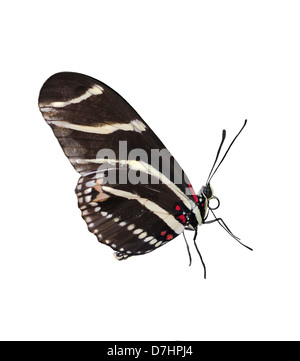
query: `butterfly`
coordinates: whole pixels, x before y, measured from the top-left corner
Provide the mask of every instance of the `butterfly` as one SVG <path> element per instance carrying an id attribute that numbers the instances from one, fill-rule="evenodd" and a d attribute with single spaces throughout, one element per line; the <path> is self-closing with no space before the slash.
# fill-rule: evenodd
<path id="1" fill-rule="evenodd" d="M 113 248 L 116 259 L 123 260 L 135 255 L 143 255 L 159 248 L 187 230 L 195 231 L 194 242 L 203 264 L 205 276 L 207 270 L 195 241 L 198 227 L 202 224 L 217 222 L 240 243 L 239 237 L 234 236 L 221 218 L 217 218 L 213 211 L 219 206 L 220 202 L 214 195 L 210 182 L 213 176 L 225 157 L 233 143 L 245 126 L 246 122 L 231 143 L 221 161 L 216 165 L 226 134 L 224 129 L 221 142 L 211 171 L 205 184 L 198 193 L 195 192 L 186 174 L 168 150 L 148 125 L 130 105 L 116 92 L 105 84 L 89 76 L 72 72 L 63 72 L 52 75 L 42 86 L 39 96 L 39 108 L 45 120 L 52 129 L 64 152 L 75 169 L 80 175 L 75 191 L 78 198 L 78 205 L 89 230 L 97 237 L 98 241 Z M 214 219 L 207 221 L 208 213 L 212 212 Z M 218 204 L 214 207 L 210 206 L 212 200 Z"/>

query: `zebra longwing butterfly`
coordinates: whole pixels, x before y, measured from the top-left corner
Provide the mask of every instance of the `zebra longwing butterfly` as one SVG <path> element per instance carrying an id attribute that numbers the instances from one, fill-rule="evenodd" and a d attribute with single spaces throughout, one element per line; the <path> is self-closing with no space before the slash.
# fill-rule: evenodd
<path id="1" fill-rule="evenodd" d="M 204 223 L 217 222 L 235 238 L 222 219 L 216 217 L 209 202 L 215 197 L 209 181 L 222 162 L 232 144 L 246 124 L 242 128 L 231 144 L 217 167 L 215 167 L 226 134 L 223 130 L 222 140 L 217 156 L 205 186 L 196 194 L 187 176 L 157 136 L 130 105 L 117 93 L 105 84 L 86 75 L 70 72 L 62 72 L 52 76 L 44 83 L 39 96 L 39 107 L 45 120 L 52 129 L 66 155 L 77 172 L 81 175 L 75 190 L 78 198 L 78 205 L 90 232 L 94 233 L 98 240 L 114 249 L 116 259 L 122 260 L 134 255 L 141 255 L 152 251 L 171 241 L 186 229 L 197 231 L 197 227 Z M 206 221 L 209 210 L 215 217 L 212 221 Z"/>

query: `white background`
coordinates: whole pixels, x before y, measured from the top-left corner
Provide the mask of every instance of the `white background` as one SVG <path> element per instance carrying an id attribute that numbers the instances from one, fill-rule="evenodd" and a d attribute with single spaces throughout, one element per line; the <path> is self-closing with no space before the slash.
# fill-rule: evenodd
<path id="1" fill-rule="evenodd" d="M 0 8 L 1 56 L 1 166 L 0 315 L 0 339 L 20 340 L 300 340 L 300 301 L 299 177 L 300 57 L 299 49 L 300 10 L 298 1 L 60 1 L 3 1 Z M 78 177 L 38 110 L 37 101 L 40 87 L 49 76 L 58 71 L 78 71 L 102 80 L 124 96 L 159 136 L 183 167 L 197 190 L 205 182 L 219 144 L 222 129 L 226 128 L 229 142 L 248 118 L 248 124 L 211 183 L 222 204 L 217 213 L 244 242 L 255 249 L 251 252 L 242 247 L 217 225 L 202 226 L 199 230 L 198 244 L 207 265 L 207 280 L 203 281 L 203 271 L 199 259 L 192 246 L 193 264 L 189 269 L 187 252 L 182 236 L 155 252 L 123 262 L 116 262 L 110 248 L 98 243 L 81 218 L 74 190 Z"/>

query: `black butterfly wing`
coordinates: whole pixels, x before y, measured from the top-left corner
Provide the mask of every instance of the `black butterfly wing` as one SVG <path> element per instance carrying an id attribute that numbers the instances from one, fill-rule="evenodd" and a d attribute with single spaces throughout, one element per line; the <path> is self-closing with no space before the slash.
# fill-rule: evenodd
<path id="1" fill-rule="evenodd" d="M 163 158 L 171 158 L 170 176 L 166 175 L 172 181 L 177 177 L 179 187 L 184 191 L 188 183 L 188 179 L 181 168 L 156 135 L 137 113 L 119 94 L 103 83 L 85 75 L 71 72 L 63 72 L 51 76 L 42 87 L 39 98 L 39 106 L 43 116 L 52 129 L 69 160 L 79 173 L 84 174 L 95 170 L 96 166 L 92 161 L 96 159 L 100 149 L 113 149 L 118 159 L 123 159 L 119 155 L 119 142 L 126 142 L 126 150 L 129 155 L 132 150 L 141 148 L 145 151 L 147 159 L 145 159 L 148 164 L 153 163 L 153 154 L 157 155 L 159 151 L 163 151 Z M 83 162 L 88 159 L 92 162 Z"/>
<path id="2" fill-rule="evenodd" d="M 99 240 L 118 250 L 122 249 L 133 254 L 143 253 L 157 247 L 182 232 L 183 228 L 176 219 L 178 211 L 174 210 L 181 203 L 180 212 L 194 208 L 196 199 L 186 175 L 156 135 L 135 111 L 119 94 L 103 83 L 90 77 L 77 73 L 66 72 L 53 75 L 46 81 L 41 90 L 39 100 L 39 107 L 45 119 L 52 129 L 66 155 L 74 167 L 82 176 L 76 189 L 80 207 L 90 230 L 97 235 Z M 139 172 L 148 179 L 155 179 L 154 184 L 122 184 L 120 176 L 128 180 L 129 175 Z M 108 170 L 113 170 L 119 177 L 111 179 L 106 185 L 98 184 Z M 113 151 L 113 156 L 109 156 L 103 157 L 104 149 Z M 161 210 L 167 214 L 172 221 L 166 222 L 161 214 Z M 129 217 L 136 230 L 131 232 L 130 225 L 125 226 L 123 222 L 129 223 Z M 136 149 L 142 149 L 142 154 L 136 159 Z M 97 198 L 97 192 L 106 194 L 106 198 Z M 169 164 L 167 172 L 162 170 L 165 164 Z M 143 247 L 140 247 L 141 239 L 150 240 L 142 243 Z M 99 182 L 93 187 L 88 186 L 93 182 Z M 148 207 L 141 202 L 146 199 Z M 153 236 L 158 242 L 149 239 Z M 141 237 L 147 232 L 147 237 Z M 139 229 L 144 231 L 138 234 Z M 92 194 L 87 193 L 91 189 Z"/>

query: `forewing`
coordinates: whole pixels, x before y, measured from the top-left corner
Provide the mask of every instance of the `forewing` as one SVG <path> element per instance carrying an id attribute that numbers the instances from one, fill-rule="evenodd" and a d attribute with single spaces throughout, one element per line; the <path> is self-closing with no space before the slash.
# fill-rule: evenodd
<path id="1" fill-rule="evenodd" d="M 124 154 L 120 154 L 120 141 L 124 146 L 121 151 L 126 152 L 125 157 L 131 154 L 134 158 L 134 150 L 142 149 L 145 156 L 144 162 L 150 165 L 156 170 L 164 174 L 167 178 L 176 183 L 183 192 L 187 193 L 189 181 L 182 169 L 160 140 L 134 109 L 116 92 L 102 82 L 82 74 L 69 72 L 62 72 L 51 76 L 44 84 L 40 92 L 39 101 L 39 106 L 44 118 L 52 129 L 66 155 L 76 170 L 83 175 L 96 170 L 100 166 L 97 162 L 100 150 L 109 149 L 113 151 L 116 159 L 124 159 Z M 193 201 L 193 197 L 188 193 L 189 198 Z M 162 168 L 167 164 L 166 169 Z"/>

